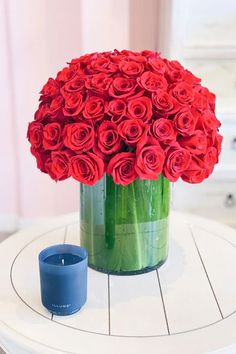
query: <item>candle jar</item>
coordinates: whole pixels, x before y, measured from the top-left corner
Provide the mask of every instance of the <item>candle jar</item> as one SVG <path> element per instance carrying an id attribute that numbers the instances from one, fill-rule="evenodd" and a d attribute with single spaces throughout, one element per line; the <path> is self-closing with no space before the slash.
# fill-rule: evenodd
<path id="1" fill-rule="evenodd" d="M 45 249 L 40 252 L 39 257 L 40 282 L 41 286 L 41 296 L 42 304 L 52 313 L 56 315 L 69 315 L 76 312 L 85 304 L 87 297 L 87 264 L 88 258 L 87 251 L 83 248 L 78 246 L 65 244 L 51 246 Z"/>

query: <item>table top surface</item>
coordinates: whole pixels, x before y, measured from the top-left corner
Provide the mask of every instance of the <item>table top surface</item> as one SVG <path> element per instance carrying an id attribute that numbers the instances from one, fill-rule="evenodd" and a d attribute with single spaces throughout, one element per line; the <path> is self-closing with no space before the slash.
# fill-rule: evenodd
<path id="1" fill-rule="evenodd" d="M 127 276 L 107 275 L 88 269 L 88 299 L 86 305 L 75 315 L 63 317 L 53 316 L 41 305 L 40 296 L 38 262 L 38 253 L 44 248 L 52 244 L 65 243 L 79 244 L 79 216 L 75 214 L 53 219 L 43 224 L 19 232 L 0 244 L 0 343 L 10 353 L 38 353 L 42 354 L 67 353 L 92 354 L 96 353 L 111 354 L 139 354 L 147 353 L 176 354 L 225 353 L 236 353 L 236 286 L 235 282 L 236 268 L 236 230 L 206 219 L 185 214 L 173 212 L 170 219 L 170 248 L 168 260 L 160 269 L 143 275 Z"/>

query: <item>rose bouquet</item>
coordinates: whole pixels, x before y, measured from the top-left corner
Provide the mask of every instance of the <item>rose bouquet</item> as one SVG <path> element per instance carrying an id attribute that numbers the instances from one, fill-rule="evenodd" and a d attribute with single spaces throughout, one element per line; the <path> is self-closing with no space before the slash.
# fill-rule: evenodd
<path id="1" fill-rule="evenodd" d="M 131 231 L 139 241 L 138 249 L 146 248 L 140 242 L 140 234 L 144 235 L 140 225 L 159 221 L 169 214 L 166 206 L 163 214 L 163 196 L 168 196 L 168 181 L 173 182 L 181 178 L 188 183 L 199 183 L 211 174 L 216 163 L 221 149 L 222 136 L 217 132 L 221 124 L 215 115 L 215 95 L 201 85 L 200 80 L 178 62 L 162 58 L 159 53 L 151 51 L 134 52 L 126 50 L 114 52 L 92 53 L 73 60 L 57 74 L 56 79 L 50 78 L 41 90 L 40 103 L 33 122 L 29 123 L 28 138 L 31 144 L 31 151 L 37 161 L 37 167 L 56 181 L 72 177 L 83 184 L 81 198 L 83 214 L 88 215 L 85 198 L 90 199 L 89 208 L 94 208 L 90 193 L 99 193 L 102 199 L 101 191 L 106 192 L 102 221 L 96 221 L 96 228 L 89 218 L 91 226 L 84 215 L 83 232 L 87 235 L 100 234 L 104 239 L 106 249 L 112 249 L 116 243 L 117 230 L 125 225 L 133 225 L 136 229 Z M 150 202 L 155 213 L 147 216 L 150 211 Z M 96 247 L 90 239 L 89 249 Z M 138 195 L 138 204 L 142 203 L 143 211 L 136 204 Z M 115 260 L 120 270 L 120 260 Z M 119 233 L 127 233 L 127 228 Z M 102 254 L 101 259 L 108 258 Z"/>

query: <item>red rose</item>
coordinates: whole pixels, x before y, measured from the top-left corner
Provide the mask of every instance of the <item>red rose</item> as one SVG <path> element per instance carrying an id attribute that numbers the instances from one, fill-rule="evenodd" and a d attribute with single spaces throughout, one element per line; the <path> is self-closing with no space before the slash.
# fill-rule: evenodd
<path id="1" fill-rule="evenodd" d="M 201 80 L 201 79 L 192 74 L 189 70 L 184 70 L 184 73 L 182 78 L 184 82 L 185 82 L 191 86 L 196 86 L 200 84 Z"/>
<path id="2" fill-rule="evenodd" d="M 203 159 L 207 173 L 207 175 L 211 174 L 213 171 L 214 166 L 217 162 L 218 164 L 218 153 L 216 148 L 214 147 L 209 147 Z"/>
<path id="3" fill-rule="evenodd" d="M 50 158 L 49 156 L 45 162 L 44 167 L 45 165 L 45 172 L 54 180 L 56 180 L 56 177 L 52 170 L 52 162 L 51 155 Z"/>
<path id="4" fill-rule="evenodd" d="M 102 153 L 106 155 L 110 155 L 117 152 L 121 149 L 122 143 L 121 139 L 118 133 L 116 124 L 112 122 L 107 121 L 103 121 L 105 122 L 102 122 L 98 129 L 97 133 L 98 139 L 98 147 L 101 151 Z"/>
<path id="5" fill-rule="evenodd" d="M 119 68 L 122 73 L 126 76 L 130 77 L 134 77 L 138 76 L 143 72 L 144 68 L 143 64 L 135 61 L 121 61 L 119 65 Z"/>
<path id="6" fill-rule="evenodd" d="M 141 54 L 143 53 L 135 53 L 131 51 L 127 50 L 122 50 L 121 53 L 125 55 L 123 56 L 122 60 L 124 60 L 135 61 L 139 63 L 145 63 L 147 61 L 146 57 Z"/>
<path id="7" fill-rule="evenodd" d="M 49 78 L 47 82 L 43 87 L 40 93 L 41 93 L 41 95 L 40 99 L 42 100 L 46 100 L 50 98 L 52 98 L 59 94 L 59 85 L 57 81 L 52 78 Z"/>
<path id="8" fill-rule="evenodd" d="M 81 91 L 83 90 L 85 86 L 85 82 L 86 78 L 85 77 L 80 75 L 81 76 L 76 76 L 71 80 L 66 83 L 61 89 L 62 95 L 65 92 L 74 92 Z"/>
<path id="9" fill-rule="evenodd" d="M 97 93 L 99 93 L 103 94 L 107 92 L 111 83 L 113 80 L 107 74 L 103 73 L 98 73 L 100 74 L 97 74 L 87 78 L 85 85 L 87 89 Z"/>
<path id="10" fill-rule="evenodd" d="M 178 133 L 184 136 L 188 136 L 193 134 L 194 133 L 197 120 L 196 114 L 195 117 L 190 110 L 186 109 L 181 111 L 176 114 L 173 120 L 174 126 Z"/>
<path id="11" fill-rule="evenodd" d="M 189 183 L 199 183 L 203 181 L 207 176 L 204 162 L 199 158 L 195 156 L 194 156 L 191 161 L 190 165 L 188 166 L 187 170 L 184 171 L 181 177 L 183 180 Z"/>
<path id="12" fill-rule="evenodd" d="M 176 140 L 176 133 L 173 126 L 173 122 L 172 121 L 165 118 L 159 118 L 153 122 L 151 126 L 150 130 L 152 134 L 158 141 L 166 143 L 171 142 Z"/>
<path id="13" fill-rule="evenodd" d="M 150 98 L 143 96 L 145 97 L 140 97 L 131 99 L 128 101 L 127 112 L 127 116 L 132 119 L 140 119 L 144 122 L 148 122 L 151 118 L 153 113 L 152 112 L 152 102 L 150 99 Z"/>
<path id="14" fill-rule="evenodd" d="M 69 167 L 69 163 L 71 156 L 72 156 L 70 152 L 65 150 L 66 151 L 54 151 L 52 152 L 51 157 L 52 163 L 50 164 L 50 168 L 55 180 L 57 181 L 67 179 L 69 176 L 70 178 Z"/>
<path id="15" fill-rule="evenodd" d="M 120 99 L 113 99 L 109 102 L 108 109 L 108 113 L 111 117 L 111 120 L 116 123 L 120 122 L 125 114 L 126 114 L 126 104 L 124 100 Z"/>
<path id="16" fill-rule="evenodd" d="M 87 65 L 87 72 L 91 74 L 100 72 L 107 73 L 114 73 L 118 70 L 118 66 L 112 62 L 111 62 L 109 58 L 107 58 L 103 55 L 101 56 L 99 56 L 91 61 L 90 64 Z"/>
<path id="17" fill-rule="evenodd" d="M 30 150 L 32 154 L 36 159 L 37 164 L 37 168 L 41 170 L 41 171 L 45 173 L 47 172 L 45 168 L 45 163 L 50 157 L 50 152 L 42 149 L 39 150 L 34 148 L 32 145 Z"/>
<path id="18" fill-rule="evenodd" d="M 180 138 L 178 141 L 181 146 L 186 149 L 190 151 L 192 154 L 197 155 L 204 154 L 206 153 L 207 145 L 207 138 L 205 134 L 200 130 L 196 130 L 193 135 L 192 135 L 188 137 Z"/>
<path id="19" fill-rule="evenodd" d="M 119 134 L 122 138 L 125 143 L 130 146 L 135 146 L 146 133 L 147 131 L 148 126 L 145 124 L 139 119 L 136 120 L 132 119 L 130 120 L 126 120 L 122 122 L 118 125 L 118 132 Z"/>
<path id="20" fill-rule="evenodd" d="M 222 142 L 223 138 L 220 134 L 216 134 L 215 138 L 214 139 L 214 145 L 213 145 L 217 150 L 218 155 L 220 154 L 222 146 Z"/>
<path id="21" fill-rule="evenodd" d="M 97 181 L 101 179 L 104 173 L 104 163 L 102 159 L 93 153 L 89 152 L 88 152 L 74 156 L 70 159 L 69 170 L 70 173 L 73 178 L 78 181 L 87 185 L 94 185 Z"/>
<path id="22" fill-rule="evenodd" d="M 58 96 L 52 100 L 50 104 L 48 109 L 50 116 L 51 119 L 52 117 L 54 121 L 55 118 L 58 118 L 58 115 L 62 112 L 62 108 L 63 106 L 64 100 L 62 96 Z"/>
<path id="23" fill-rule="evenodd" d="M 156 58 L 160 57 L 160 53 L 159 53 L 155 51 L 147 50 L 143 50 L 142 52 L 141 50 L 141 55 L 148 58 L 152 58 L 156 59 Z"/>
<path id="24" fill-rule="evenodd" d="M 164 61 L 160 58 L 149 58 L 148 61 L 147 65 L 150 70 L 157 74 L 159 74 L 163 75 L 165 73 L 166 69 L 166 65 Z"/>
<path id="25" fill-rule="evenodd" d="M 185 70 L 181 64 L 177 61 L 176 60 L 170 61 L 166 59 L 164 59 L 164 61 L 166 65 L 166 70 L 165 75 L 167 79 L 167 80 L 170 84 L 183 81 L 183 78 L 185 74 Z"/>
<path id="26" fill-rule="evenodd" d="M 43 133 L 43 126 L 41 123 L 33 121 L 34 122 L 29 123 L 28 127 L 27 136 L 28 139 L 31 144 L 34 148 L 38 148 L 42 145 Z"/>
<path id="27" fill-rule="evenodd" d="M 85 103 L 84 111 L 83 112 L 83 116 L 88 119 L 98 120 L 103 118 L 105 113 L 107 112 L 107 106 L 105 103 L 104 99 L 96 96 L 90 96 Z"/>
<path id="28" fill-rule="evenodd" d="M 162 171 L 165 157 L 165 154 L 160 145 L 155 139 L 149 138 L 144 145 L 142 142 L 137 145 L 136 154 L 137 158 L 136 160 L 136 164 L 135 168 L 140 178 L 145 179 L 152 180 L 156 180 Z"/>
<path id="29" fill-rule="evenodd" d="M 56 123 L 50 123 L 45 126 L 43 130 L 43 146 L 45 150 L 53 150 L 60 149 L 62 145 L 61 126 L 60 124 L 55 122 Z"/>
<path id="30" fill-rule="evenodd" d="M 48 101 L 47 103 L 40 104 L 38 109 L 35 113 L 34 118 L 36 121 L 40 122 L 46 119 L 50 116 L 49 105 Z"/>
<path id="31" fill-rule="evenodd" d="M 84 102 L 83 97 L 80 92 L 68 92 L 62 91 L 63 96 L 65 100 L 65 105 L 63 109 L 63 112 L 65 116 L 78 116 L 81 111 L 83 110 L 84 106 Z"/>
<path id="32" fill-rule="evenodd" d="M 213 113 L 215 110 L 215 101 L 216 97 L 214 93 L 210 92 L 207 88 L 199 85 L 197 89 L 198 89 L 198 93 L 202 96 L 206 98 L 209 110 L 210 109 Z"/>
<path id="33" fill-rule="evenodd" d="M 80 67 L 84 67 L 85 66 L 89 63 L 90 63 L 91 60 L 97 58 L 98 54 L 99 53 L 89 53 L 91 54 L 86 54 L 81 56 L 78 58 L 72 59 L 70 63 L 69 62 L 70 67 L 74 67 L 75 66 L 80 65 Z"/>
<path id="34" fill-rule="evenodd" d="M 219 121 L 216 117 L 215 114 L 208 110 L 209 111 L 205 111 L 201 114 L 200 114 L 198 119 L 197 126 L 198 129 L 202 129 L 205 133 L 205 134 L 209 134 L 212 130 L 216 130 L 220 127 L 221 123 Z"/>
<path id="35" fill-rule="evenodd" d="M 80 122 L 76 123 L 68 124 L 64 127 L 63 133 L 63 137 L 64 145 L 68 147 L 70 149 L 75 151 L 79 153 L 84 152 L 89 150 L 93 147 L 94 143 L 94 136 L 95 138 L 94 129 L 92 125 L 92 124 L 85 122 Z"/>
<path id="36" fill-rule="evenodd" d="M 162 115 L 170 115 L 177 112 L 178 111 L 180 107 L 178 102 L 174 99 L 172 95 L 166 92 L 167 91 L 158 90 L 157 92 L 153 93 L 152 98 L 152 102 L 156 112 Z"/>
<path id="37" fill-rule="evenodd" d="M 194 98 L 192 103 L 192 107 L 196 109 L 197 111 L 202 112 L 208 109 L 209 108 L 208 105 L 207 97 L 196 91 L 194 93 Z"/>
<path id="38" fill-rule="evenodd" d="M 191 159 L 191 155 L 189 151 L 180 147 L 173 147 L 175 148 L 171 148 L 167 151 L 163 173 L 164 175 L 169 181 L 174 182 L 178 180 L 178 179 L 182 174 L 188 167 L 190 163 Z"/>
<path id="39" fill-rule="evenodd" d="M 109 162 L 107 168 L 107 173 L 108 175 L 112 175 L 114 183 L 123 185 L 123 186 L 127 185 L 131 183 L 136 179 L 137 175 L 137 173 L 135 169 L 135 162 L 136 158 L 134 153 L 130 152 L 123 152 L 115 155 Z"/>
<path id="40" fill-rule="evenodd" d="M 136 86 L 137 88 L 136 80 L 128 78 L 122 77 L 116 77 L 111 84 L 109 88 L 109 92 L 110 96 L 120 98 L 128 97 L 136 94 Z"/>
<path id="41" fill-rule="evenodd" d="M 66 67 L 62 69 L 62 70 L 58 72 L 56 79 L 59 81 L 64 82 L 70 81 L 76 74 L 76 72 L 73 66 L 69 67 Z"/>
<path id="42" fill-rule="evenodd" d="M 172 94 L 181 105 L 187 105 L 193 101 L 194 97 L 194 92 L 191 86 L 185 83 L 186 82 L 183 82 L 176 84 L 172 90 Z"/>
<path id="43" fill-rule="evenodd" d="M 154 73 L 150 71 L 147 71 L 143 73 L 140 78 L 137 79 L 137 80 L 141 87 L 142 87 L 148 91 L 154 92 L 160 89 L 162 90 L 166 90 L 168 86 L 168 84 L 166 80 L 163 75 L 159 75 Z"/>
<path id="44" fill-rule="evenodd" d="M 184 67 L 176 60 L 173 60 L 163 59 L 166 64 L 168 71 L 184 71 Z"/>

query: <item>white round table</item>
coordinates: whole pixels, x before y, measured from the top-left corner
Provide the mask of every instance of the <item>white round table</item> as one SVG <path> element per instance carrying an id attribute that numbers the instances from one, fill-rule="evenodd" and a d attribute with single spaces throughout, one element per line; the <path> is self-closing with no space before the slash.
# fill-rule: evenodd
<path id="1" fill-rule="evenodd" d="M 0 245 L 0 344 L 8 353 L 19 354 L 28 353 L 49 354 L 53 353 L 106 354 L 196 354 L 211 353 L 232 354 L 236 352 L 236 230 L 206 219 L 172 212 L 170 224 L 170 249 L 168 261 L 158 270 L 143 275 L 129 276 L 115 276 L 103 274 L 90 269 L 88 273 L 88 301 L 81 311 L 71 316 L 63 317 L 53 316 L 41 305 L 40 298 L 38 262 L 37 257 L 40 250 L 50 245 L 64 242 L 79 244 L 79 233 L 78 214 L 64 216 L 15 234 Z"/>

